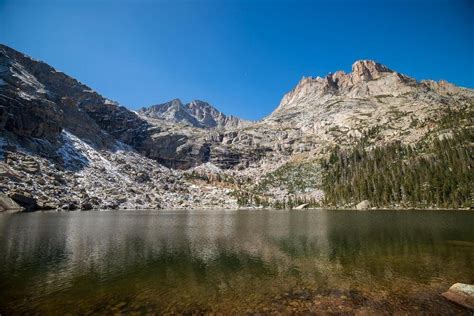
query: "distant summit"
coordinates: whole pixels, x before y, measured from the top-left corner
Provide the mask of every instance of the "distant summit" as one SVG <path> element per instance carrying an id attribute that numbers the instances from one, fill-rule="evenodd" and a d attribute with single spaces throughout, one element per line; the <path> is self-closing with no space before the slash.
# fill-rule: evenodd
<path id="1" fill-rule="evenodd" d="M 233 116 L 227 116 L 208 103 L 203 101 L 197 100 L 192 101 L 186 104 L 183 104 L 180 99 L 174 99 L 165 103 L 154 105 L 140 109 L 138 112 L 139 114 L 150 118 L 161 119 L 174 123 L 178 123 L 200 128 L 221 128 L 238 127 L 245 121 Z"/>
<path id="2" fill-rule="evenodd" d="M 354 80 L 354 82 L 362 81 L 366 81 L 376 79 L 381 77 L 385 74 L 391 73 L 395 72 L 383 65 L 372 60 L 360 60 L 355 62 L 352 66 L 352 77 Z"/>
<path id="3" fill-rule="evenodd" d="M 352 66 L 352 72 L 347 74 L 343 71 L 337 71 L 329 74 L 324 77 L 303 77 L 293 90 L 288 93 L 283 97 L 279 106 L 274 113 L 279 113 L 282 109 L 300 102 L 307 98 L 316 98 L 324 100 L 336 97 L 364 98 L 379 95 L 398 95 L 412 91 L 415 87 L 419 85 L 416 80 L 392 70 L 384 65 L 372 60 L 358 60 Z"/>

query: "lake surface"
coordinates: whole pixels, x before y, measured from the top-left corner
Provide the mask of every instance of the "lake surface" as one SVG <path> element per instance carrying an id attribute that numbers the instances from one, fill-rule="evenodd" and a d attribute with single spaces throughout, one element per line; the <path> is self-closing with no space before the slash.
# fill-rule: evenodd
<path id="1" fill-rule="evenodd" d="M 424 311 L 433 314 L 468 314 L 467 310 L 446 301 L 439 295 L 455 282 L 474 283 L 474 213 L 466 211 L 323 211 L 315 210 L 295 211 L 249 210 L 227 211 L 222 210 L 170 211 L 45 212 L 14 214 L 0 214 L 0 314 L 38 313 L 42 314 L 133 313 L 252 313 L 329 312 L 333 313 L 358 312 L 414 313 Z"/>

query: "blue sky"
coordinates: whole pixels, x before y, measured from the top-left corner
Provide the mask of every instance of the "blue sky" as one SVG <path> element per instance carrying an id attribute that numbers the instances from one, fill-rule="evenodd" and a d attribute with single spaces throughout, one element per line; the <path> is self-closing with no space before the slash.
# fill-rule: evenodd
<path id="1" fill-rule="evenodd" d="M 232 114 L 248 119 L 259 119 L 269 114 L 278 104 L 283 95 L 294 87 L 302 76 L 322 76 L 338 70 L 350 71 L 351 65 L 357 59 L 374 59 L 393 69 L 419 79 L 444 79 L 465 87 L 474 88 L 474 1 L 467 0 L 425 1 L 242 1 L 219 0 L 213 1 L 81 0 L 0 0 L 0 42 L 46 62 L 85 83 L 105 96 L 118 101 L 131 109 L 179 98 L 186 102 L 196 99 L 206 100 L 227 114 Z"/>

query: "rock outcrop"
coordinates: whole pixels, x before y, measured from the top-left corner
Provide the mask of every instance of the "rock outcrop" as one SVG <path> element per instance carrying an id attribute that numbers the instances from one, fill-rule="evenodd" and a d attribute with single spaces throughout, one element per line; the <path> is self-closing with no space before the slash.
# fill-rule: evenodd
<path id="1" fill-rule="evenodd" d="M 5 194 L 0 192 L 0 212 L 5 211 L 19 212 L 23 210 L 24 209 L 9 197 Z"/>
<path id="2" fill-rule="evenodd" d="M 474 285 L 460 283 L 456 283 L 450 287 L 447 291 L 442 294 L 442 296 L 451 301 L 455 303 L 465 307 L 473 311 L 474 311 Z"/>
<path id="3" fill-rule="evenodd" d="M 371 206 L 371 205 L 370 201 L 366 200 L 362 201 L 356 205 L 356 209 L 359 210 L 368 210 Z"/>

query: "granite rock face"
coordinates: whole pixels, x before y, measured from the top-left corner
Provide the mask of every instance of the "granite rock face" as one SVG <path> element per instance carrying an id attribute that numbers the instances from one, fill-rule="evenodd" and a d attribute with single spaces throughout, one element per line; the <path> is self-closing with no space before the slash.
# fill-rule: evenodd
<path id="1" fill-rule="evenodd" d="M 24 209 L 13 200 L 8 196 L 5 194 L 0 192 L 0 211 L 9 211 L 18 212 L 23 210 Z"/>
<path id="2" fill-rule="evenodd" d="M 134 144 L 139 144 L 145 136 L 144 132 L 147 126 L 146 122 L 132 112 L 112 101 L 103 97 L 85 85 L 42 62 L 34 60 L 4 45 L 0 45 L 0 91 L 1 109 L 0 107 L 1 126 L 4 131 L 9 132 L 11 136 L 18 136 L 20 140 L 31 141 L 31 139 L 45 139 L 52 143 L 57 143 L 62 130 L 67 129 L 76 135 L 91 142 L 100 147 L 106 147 L 111 144 L 117 139 Z"/>

